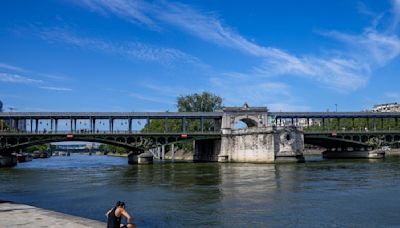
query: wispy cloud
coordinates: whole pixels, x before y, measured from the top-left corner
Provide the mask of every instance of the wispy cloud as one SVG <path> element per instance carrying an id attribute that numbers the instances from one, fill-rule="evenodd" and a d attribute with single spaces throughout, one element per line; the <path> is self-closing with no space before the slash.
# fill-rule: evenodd
<path id="1" fill-rule="evenodd" d="M 37 74 L 39 75 L 49 79 L 60 81 L 72 80 L 71 79 L 71 78 L 67 76 L 55 74 L 39 73 L 41 74 Z"/>
<path id="2" fill-rule="evenodd" d="M 385 92 L 384 95 L 385 97 L 393 100 L 400 101 L 400 93 L 398 92 Z"/>
<path id="3" fill-rule="evenodd" d="M 259 45 L 247 39 L 231 28 L 225 25 L 217 15 L 199 10 L 189 5 L 175 2 L 157 1 L 153 3 L 142 1 L 112 0 L 109 1 L 84 1 L 83 5 L 104 14 L 110 13 L 129 21 L 142 24 L 153 28 L 166 24 L 172 25 L 201 39 L 218 45 L 235 49 L 252 56 L 260 58 L 262 64 L 249 73 L 267 76 L 276 75 L 293 75 L 303 77 L 339 91 L 352 91 L 365 86 L 373 70 L 388 63 L 399 55 L 399 40 L 396 34 L 387 34 L 378 32 L 375 28 L 380 19 L 376 16 L 372 26 L 366 29 L 366 32 L 360 35 L 353 35 L 332 31 L 325 34 L 351 45 L 351 50 L 334 50 L 340 54 L 324 55 L 296 55 L 278 48 Z M 400 0 L 393 0 L 393 23 L 397 26 L 400 13 Z M 365 7 L 361 7 L 362 11 L 369 13 Z M 363 54 L 366 49 L 368 55 Z"/>
<path id="4" fill-rule="evenodd" d="M 47 90 L 58 91 L 72 91 L 72 90 L 71 88 L 57 87 L 45 86 L 41 86 L 43 87 L 39 87 L 39 88 Z"/>
<path id="5" fill-rule="evenodd" d="M 367 64 L 370 68 L 382 67 L 395 58 L 400 54 L 400 41 L 399 37 L 395 34 L 387 33 L 379 33 L 378 31 L 371 29 L 367 29 L 363 34 L 357 35 L 351 35 L 335 31 L 326 32 L 325 35 L 336 39 L 341 41 L 347 44 L 349 48 L 351 54 L 353 58 L 363 62 Z"/>
<path id="6" fill-rule="evenodd" d="M 181 94 L 188 94 L 192 92 L 194 90 L 189 89 L 189 88 L 175 87 L 167 85 L 162 85 L 157 82 L 153 81 L 146 81 L 138 84 L 140 86 L 145 89 L 150 91 L 150 93 L 154 94 L 158 94 L 163 96 L 166 97 L 171 97 L 175 98 Z"/>
<path id="7" fill-rule="evenodd" d="M 144 24 L 151 27 L 157 27 L 154 21 L 146 14 L 152 7 L 144 1 L 136 1 L 112 0 L 114 1 L 102 0 L 95 1 L 87 0 L 82 0 L 80 1 L 76 1 L 77 4 L 81 4 L 86 6 L 92 10 L 100 13 L 106 16 L 110 12 L 124 18 L 133 23 Z"/>
<path id="8" fill-rule="evenodd" d="M 175 104 L 173 100 L 167 101 L 169 100 L 164 98 L 166 97 L 163 97 L 149 96 L 137 93 L 130 92 L 129 95 L 130 96 L 137 99 L 154 103 L 159 103 L 171 105 Z"/>
<path id="9" fill-rule="evenodd" d="M 50 78 L 51 77 L 44 74 L 31 72 L 22 68 L 6 64 L 0 64 L 0 69 L 2 65 L 7 66 L 8 71 L 9 70 L 14 73 L 12 73 L 0 72 L 0 82 L 14 83 L 21 84 L 25 84 L 33 86 L 42 89 L 50 90 L 55 91 L 70 91 L 73 89 L 62 87 L 46 86 L 50 83 L 49 82 L 41 80 L 42 79 L 36 79 L 38 75 Z M 36 76 L 35 77 L 31 76 L 22 76 L 21 74 L 17 73 L 15 73 L 19 71 L 30 72 L 29 74 Z M 5 69 L 7 67 L 2 67 Z"/>
<path id="10" fill-rule="evenodd" d="M 4 63 L 1 63 L 0 61 L 0 68 L 13 71 L 22 72 L 26 72 L 28 71 L 20 67 Z"/>
<path id="11" fill-rule="evenodd" d="M 145 61 L 156 62 L 165 65 L 172 65 L 176 63 L 190 63 L 200 65 L 202 64 L 199 59 L 184 52 L 173 48 L 159 47 L 139 42 L 111 42 L 99 39 L 83 37 L 79 36 L 64 28 L 54 28 L 48 29 L 39 32 L 39 35 L 42 39 L 53 42 L 60 42 L 72 45 L 84 49 L 90 49 L 107 53 L 120 55 L 129 58 L 137 59 Z"/>
<path id="12" fill-rule="evenodd" d="M 16 74 L 2 73 L 0 73 L 0 81 L 11 83 L 15 83 L 30 84 L 39 84 L 44 82 L 41 80 L 34 79 Z"/>
<path id="13" fill-rule="evenodd" d="M 224 98 L 224 104 L 228 106 L 234 106 L 241 105 L 245 102 L 249 102 L 249 105 L 254 106 L 268 106 L 269 110 L 278 111 L 309 110 L 309 106 L 298 105 L 303 102 L 301 97 L 293 95 L 291 86 L 285 83 L 279 82 L 260 82 L 258 78 L 242 78 L 242 75 L 233 75 L 233 76 L 229 75 L 225 75 L 224 77 L 213 77 L 210 81 L 211 88 L 214 93 Z"/>

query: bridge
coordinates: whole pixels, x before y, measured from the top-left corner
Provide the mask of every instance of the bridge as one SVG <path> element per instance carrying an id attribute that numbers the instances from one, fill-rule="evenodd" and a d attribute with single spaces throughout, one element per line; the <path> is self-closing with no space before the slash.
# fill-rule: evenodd
<path id="1" fill-rule="evenodd" d="M 283 142 L 294 143 L 290 140 L 295 138 L 303 143 L 331 149 L 338 148 L 345 150 L 349 148 L 357 149 L 369 147 L 367 142 L 372 138 L 379 138 L 388 143 L 397 143 L 400 139 L 399 113 L 351 112 L 269 112 L 266 107 L 229 107 L 217 112 L 6 112 L 0 113 L 0 153 L 6 154 L 28 146 L 52 142 L 69 141 L 84 141 L 104 143 L 124 147 L 137 154 L 159 146 L 186 141 L 196 141 L 196 156 L 201 160 L 229 160 L 236 156 L 224 155 L 223 151 L 229 154 L 228 150 L 247 151 L 251 148 L 261 149 L 256 141 L 260 135 L 275 135 L 281 143 L 280 149 L 285 147 Z M 238 143 L 231 141 L 233 137 L 237 137 L 233 140 L 242 140 L 247 147 L 243 148 L 239 144 L 236 149 L 227 144 Z M 287 152 L 281 151 L 281 157 L 297 157 L 298 153 Z M 274 151 L 274 158 L 264 158 L 268 160 L 276 160 L 280 152 Z M 237 126 L 238 122 L 244 123 L 244 130 Z M 249 161 L 240 155 L 238 160 Z M 279 132 L 286 136 L 277 136 L 275 132 Z M 277 148 L 269 142 L 270 148 Z M 293 146 L 285 150 L 292 151 Z M 256 149 L 251 149 L 251 153 L 255 153 Z M 249 139 L 252 134 L 255 138 Z M 256 156 L 260 156 L 260 150 Z"/>
<path id="2" fill-rule="evenodd" d="M 275 125 L 288 125 L 303 126 L 305 139 L 305 144 L 315 145 L 326 148 L 339 148 L 343 149 L 349 147 L 361 148 L 369 146 L 366 143 L 372 138 L 378 138 L 382 140 L 384 144 L 394 144 L 400 142 L 400 124 L 399 120 L 400 112 L 281 112 L 269 113 Z"/>

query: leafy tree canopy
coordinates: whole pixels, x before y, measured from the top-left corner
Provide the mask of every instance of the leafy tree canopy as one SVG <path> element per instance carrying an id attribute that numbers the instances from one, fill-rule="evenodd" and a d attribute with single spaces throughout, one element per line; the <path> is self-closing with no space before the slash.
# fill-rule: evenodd
<path id="1" fill-rule="evenodd" d="M 177 107 L 179 112 L 212 112 L 222 108 L 222 98 L 216 95 L 205 91 L 200 94 L 196 93 L 188 95 L 185 96 L 181 95 L 177 98 Z"/>

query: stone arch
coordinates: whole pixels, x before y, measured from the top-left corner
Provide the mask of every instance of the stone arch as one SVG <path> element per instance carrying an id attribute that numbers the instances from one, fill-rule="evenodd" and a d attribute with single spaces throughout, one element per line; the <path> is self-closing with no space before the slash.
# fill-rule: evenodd
<path id="1" fill-rule="evenodd" d="M 249 116 L 245 115 L 247 116 L 238 116 L 234 118 L 234 124 L 235 124 L 240 121 L 244 123 L 247 127 L 248 128 L 256 127 L 260 127 L 260 122 L 258 118 L 253 116 Z"/>
<path id="2" fill-rule="evenodd" d="M 368 136 L 364 135 L 362 136 L 361 137 L 361 142 L 367 142 L 368 140 Z"/>
<path id="3" fill-rule="evenodd" d="M 126 143 L 126 139 L 123 137 L 119 137 L 115 140 L 122 143 Z"/>
<path id="4" fill-rule="evenodd" d="M 400 141 L 400 135 L 395 135 L 394 137 L 394 141 Z"/>
<path id="5" fill-rule="evenodd" d="M 134 137 L 128 137 L 127 139 L 127 143 L 130 144 L 137 142 L 136 141 Z"/>
<path id="6" fill-rule="evenodd" d="M 165 144 L 166 144 L 167 140 L 165 137 L 158 137 L 157 139 L 157 143 L 162 145 Z"/>

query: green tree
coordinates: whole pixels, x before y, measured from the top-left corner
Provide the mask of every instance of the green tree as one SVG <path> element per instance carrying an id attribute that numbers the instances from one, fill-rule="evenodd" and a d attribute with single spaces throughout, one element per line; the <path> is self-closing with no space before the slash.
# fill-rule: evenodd
<path id="1" fill-rule="evenodd" d="M 33 153 L 35 151 L 47 151 L 49 147 L 49 144 L 40 144 L 42 145 L 37 145 L 31 146 L 26 148 L 26 151 L 29 153 Z"/>
<path id="2" fill-rule="evenodd" d="M 185 96 L 181 95 L 177 98 L 177 107 L 179 112 L 213 112 L 217 110 L 222 108 L 222 98 L 212 93 L 204 91 L 200 94 L 196 93 L 188 95 Z"/>
<path id="3" fill-rule="evenodd" d="M 123 154 L 121 153 L 125 153 L 127 152 L 127 148 L 126 150 L 125 148 L 112 145 L 106 144 L 101 144 L 99 147 L 100 150 L 104 152 L 109 152 Z"/>
<path id="4" fill-rule="evenodd" d="M 179 112 L 212 112 L 222 108 L 222 98 L 216 95 L 205 91 L 200 94 L 196 93 L 188 95 L 181 95 L 177 97 L 177 107 Z M 153 119 L 141 130 L 144 132 L 164 132 L 166 124 L 165 119 Z M 168 119 L 168 132 L 182 132 L 182 119 Z M 201 124 L 200 120 L 186 120 L 186 128 L 188 132 L 201 131 Z M 204 128 L 206 129 L 210 128 L 213 124 L 213 120 L 205 120 L 203 124 Z"/>
<path id="5" fill-rule="evenodd" d="M 177 97 L 177 103 L 176 105 L 179 112 L 213 112 L 217 110 L 222 109 L 222 98 L 210 92 L 205 91 L 201 93 L 195 93 L 187 95 L 181 95 Z M 144 132 L 165 132 L 166 119 L 153 119 L 141 130 Z M 193 132 L 201 130 L 201 121 L 197 119 L 186 119 L 186 128 L 187 132 Z M 182 119 L 168 119 L 168 132 L 181 132 L 182 128 Z M 182 143 L 177 148 L 181 148 L 187 151 L 193 151 L 193 146 L 192 142 Z M 204 129 L 211 129 L 214 125 L 214 120 L 209 120 L 205 119 L 203 123 Z"/>

